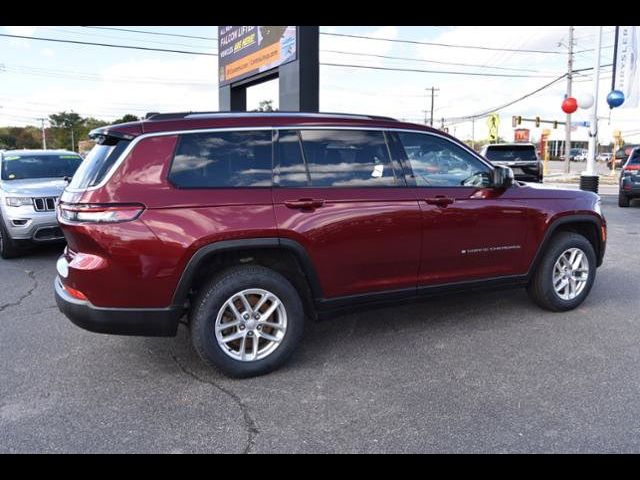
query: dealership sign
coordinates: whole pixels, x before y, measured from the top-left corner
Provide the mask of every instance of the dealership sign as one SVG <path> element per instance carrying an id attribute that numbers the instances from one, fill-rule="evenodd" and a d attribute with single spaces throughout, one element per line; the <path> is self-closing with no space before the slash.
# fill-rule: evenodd
<path id="1" fill-rule="evenodd" d="M 297 26 L 219 26 L 218 50 L 219 54 L 219 82 L 220 86 L 226 85 L 278 67 L 283 64 L 296 60 L 297 52 Z"/>

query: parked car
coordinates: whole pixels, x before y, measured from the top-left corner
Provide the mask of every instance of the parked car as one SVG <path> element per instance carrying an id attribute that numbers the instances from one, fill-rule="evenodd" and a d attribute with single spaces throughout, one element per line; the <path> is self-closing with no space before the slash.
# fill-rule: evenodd
<path id="1" fill-rule="evenodd" d="M 570 155 L 569 160 L 572 161 L 576 161 L 576 157 L 581 156 L 584 154 L 586 157 L 586 152 L 588 151 L 582 148 L 573 148 L 571 149 L 570 150 Z M 559 156 L 559 161 L 564 161 L 565 159 L 565 154 L 563 151 Z"/>
<path id="2" fill-rule="evenodd" d="M 188 323 L 193 344 L 204 361 L 235 377 L 264 374 L 281 366 L 299 344 L 306 319 L 325 318 L 346 311 L 409 301 L 435 294 L 498 286 L 525 286 L 534 301 L 547 310 L 564 311 L 577 307 L 587 298 L 606 248 L 606 224 L 597 194 L 576 190 L 546 189 L 534 184 L 515 183 L 510 168 L 492 164 L 452 136 L 426 127 L 377 116 L 287 113 L 159 114 L 140 122 L 104 127 L 91 133 L 98 143 L 61 196 L 58 213 L 68 244 L 57 264 L 56 297 L 59 308 L 72 322 L 90 331 L 123 335 L 175 336 L 181 317 Z"/>
<path id="3" fill-rule="evenodd" d="M 57 150 L 13 150 L 0 153 L 0 256 L 5 259 L 17 256 L 30 245 L 64 241 L 64 237 L 56 218 L 55 208 L 57 200 L 67 183 L 83 160 L 73 152 Z"/>
<path id="4" fill-rule="evenodd" d="M 493 164 L 498 165 L 506 166 L 512 169 L 516 180 L 542 183 L 543 179 L 543 167 L 537 154 L 535 145 L 527 143 L 505 143 L 501 144 L 489 144 L 484 146 L 480 153 Z"/>
<path id="5" fill-rule="evenodd" d="M 640 198 L 640 146 L 632 150 L 627 161 L 624 165 L 620 174 L 619 191 L 619 207 L 629 207 L 632 199 L 636 198 Z"/>
<path id="6" fill-rule="evenodd" d="M 605 152 L 598 154 L 598 156 L 596 158 L 597 161 L 605 163 L 609 163 L 612 157 L 612 153 Z"/>
<path id="7" fill-rule="evenodd" d="M 572 153 L 571 161 L 580 162 L 586 162 L 588 158 L 588 150 L 583 149 L 573 154 Z"/>

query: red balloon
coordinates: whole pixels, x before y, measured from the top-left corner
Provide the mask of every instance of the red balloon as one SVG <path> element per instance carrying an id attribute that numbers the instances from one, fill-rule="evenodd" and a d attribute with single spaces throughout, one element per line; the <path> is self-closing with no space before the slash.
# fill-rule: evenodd
<path id="1" fill-rule="evenodd" d="M 577 111 L 578 107 L 578 104 L 576 99 L 572 97 L 568 97 L 563 101 L 562 106 L 562 110 L 567 114 L 571 114 Z"/>

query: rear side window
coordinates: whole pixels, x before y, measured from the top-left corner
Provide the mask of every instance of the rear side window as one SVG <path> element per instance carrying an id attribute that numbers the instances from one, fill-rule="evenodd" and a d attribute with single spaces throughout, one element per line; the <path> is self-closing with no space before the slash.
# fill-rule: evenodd
<path id="1" fill-rule="evenodd" d="M 182 188 L 217 188 L 240 187 L 270 187 L 272 183 L 272 131 L 220 132 L 185 134 L 180 136 L 169 177 L 170 181 L 176 186 Z"/>
<path id="2" fill-rule="evenodd" d="M 69 185 L 69 189 L 84 189 L 95 186 L 102 182 L 117 160 L 129 144 L 129 141 L 107 137 L 102 144 L 96 144 L 83 161 L 73 177 Z"/>
<path id="3" fill-rule="evenodd" d="M 503 146 L 489 146 L 486 151 L 485 157 L 492 161 L 506 161 L 504 162 L 512 161 L 533 161 L 537 160 L 535 147 L 528 145 L 524 145 L 520 146 L 516 145 L 505 145 Z"/>
<path id="4" fill-rule="evenodd" d="M 398 183 L 391 164 L 384 133 L 380 131 L 338 130 L 302 130 L 300 134 L 311 187 L 366 187 L 397 186 Z"/>

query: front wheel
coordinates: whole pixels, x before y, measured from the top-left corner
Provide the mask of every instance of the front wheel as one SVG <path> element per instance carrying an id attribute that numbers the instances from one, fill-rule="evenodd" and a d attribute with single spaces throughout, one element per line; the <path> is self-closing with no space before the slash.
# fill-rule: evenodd
<path id="1" fill-rule="evenodd" d="M 552 239 L 527 289 L 530 296 L 541 307 L 551 311 L 567 311 L 578 307 L 587 297 L 595 279 L 597 261 L 594 249 L 590 242 L 583 236 L 572 232 L 561 232 Z"/>
<path id="2" fill-rule="evenodd" d="M 19 253 L 18 249 L 9 235 L 5 228 L 3 219 L 0 216 L 0 258 L 8 259 L 16 257 Z"/>
<path id="3" fill-rule="evenodd" d="M 193 344 L 198 353 L 205 362 L 219 369 L 229 376 L 242 378 L 266 374 L 280 367 L 291 355 L 301 340 L 305 321 L 302 302 L 297 291 L 287 279 L 275 271 L 259 266 L 242 266 L 232 268 L 213 278 L 201 291 L 194 303 L 190 325 Z"/>

